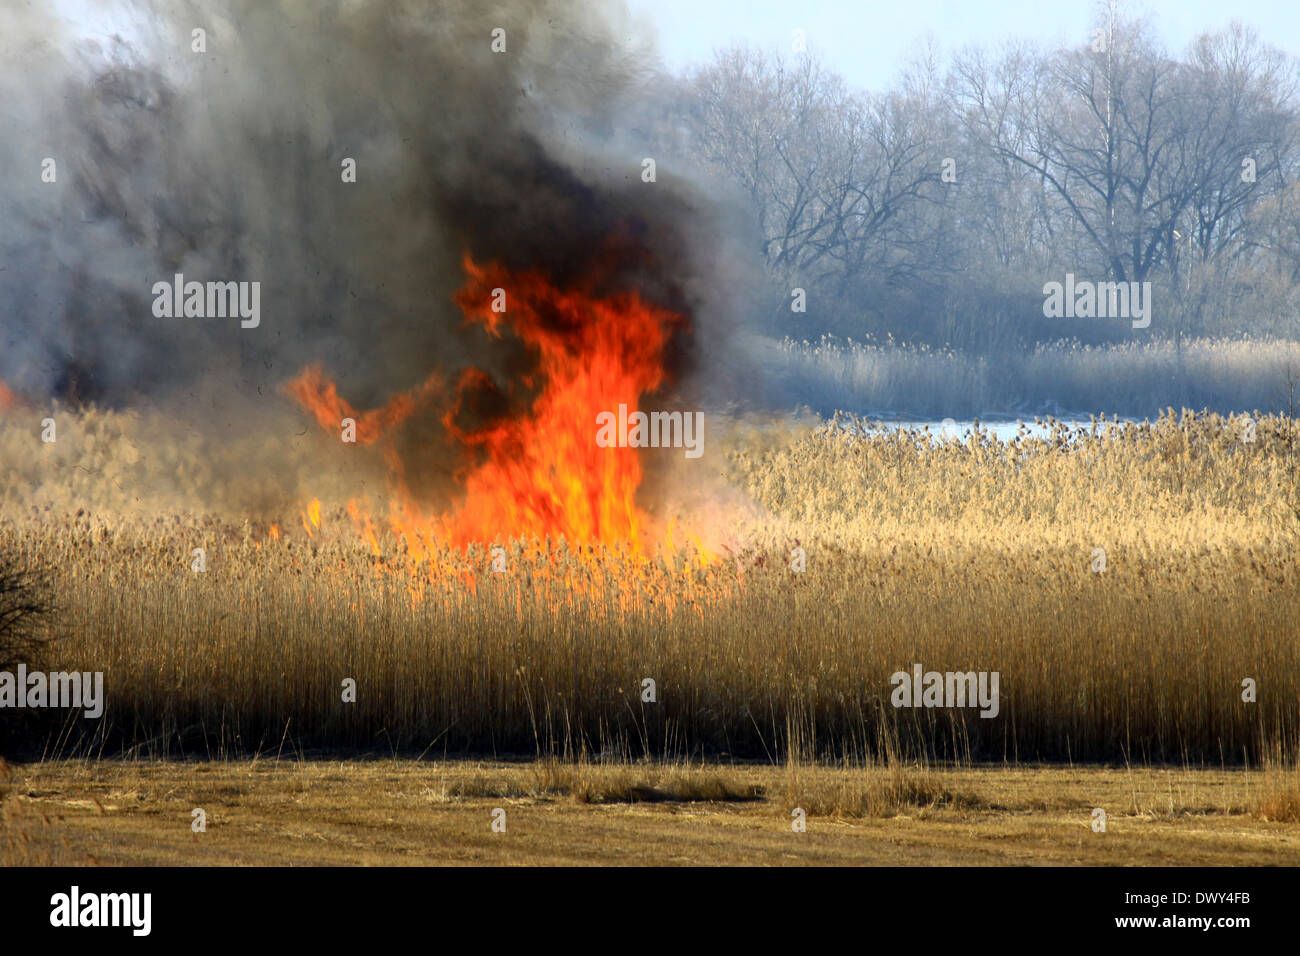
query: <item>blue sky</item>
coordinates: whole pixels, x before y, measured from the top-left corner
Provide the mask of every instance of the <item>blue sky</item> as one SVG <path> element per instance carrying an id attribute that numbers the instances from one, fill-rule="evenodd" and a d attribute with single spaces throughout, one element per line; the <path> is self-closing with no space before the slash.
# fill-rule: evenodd
<path id="1" fill-rule="evenodd" d="M 996 42 L 1013 36 L 1072 45 L 1086 41 L 1095 12 L 1102 7 L 1094 0 L 812 0 L 627 0 L 630 8 L 644 26 L 656 34 L 661 55 L 673 70 L 708 59 L 713 48 L 739 41 L 789 50 L 793 29 L 803 28 L 812 47 L 854 86 L 877 89 L 887 86 L 898 69 L 930 35 L 945 54 L 968 44 Z M 1123 9 L 1148 16 L 1168 49 L 1179 53 L 1197 34 L 1226 26 L 1234 17 L 1257 28 L 1269 42 L 1300 58 L 1300 0 L 1151 0 L 1121 4 Z"/>
<path id="2" fill-rule="evenodd" d="M 742 42 L 789 50 L 793 29 L 804 29 L 810 46 L 853 85 L 876 90 L 888 85 L 900 67 L 931 37 L 945 54 L 971 43 L 994 43 L 1012 36 L 1072 45 L 1087 40 L 1094 14 L 1104 5 L 1097 0 L 787 0 L 623 0 L 634 15 L 638 29 L 654 36 L 665 64 L 675 71 L 707 60 L 716 47 Z M 1149 17 L 1168 49 L 1179 52 L 1199 33 L 1225 26 L 1234 17 L 1258 28 L 1267 40 L 1300 58 L 1300 0 L 1123 0 L 1122 9 Z M 87 0 L 53 0 L 54 6 L 79 25 L 79 32 L 106 32 L 127 26 L 105 12 L 115 6 Z"/>

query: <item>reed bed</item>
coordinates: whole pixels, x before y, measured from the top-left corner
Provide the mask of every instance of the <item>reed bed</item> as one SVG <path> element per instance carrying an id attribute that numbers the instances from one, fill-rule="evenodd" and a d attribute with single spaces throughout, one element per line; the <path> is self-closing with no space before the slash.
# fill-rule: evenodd
<path id="1" fill-rule="evenodd" d="M 775 395 L 784 403 L 801 403 L 827 415 L 837 409 L 885 412 L 918 418 L 969 417 L 1000 411 L 1068 413 L 1084 409 L 1131 417 L 1155 417 L 1168 402 L 1225 412 L 1255 409 L 1293 414 L 1300 409 L 1300 343 L 1282 339 L 1195 338 L 1179 344 L 1170 340 L 1141 340 L 1120 345 L 1088 346 L 1073 342 L 1044 343 L 1026 351 L 1008 350 L 982 355 L 920 345 L 863 342 L 826 336 L 814 341 L 756 339 L 750 347 L 766 369 Z"/>
<path id="2" fill-rule="evenodd" d="M 40 471 L 41 445 L 1 423 L 0 544 L 21 563 L 49 567 L 55 583 L 56 636 L 41 667 L 105 672 L 106 712 L 98 722 L 59 712 L 4 714 L 6 745 L 53 756 L 123 753 L 150 757 L 312 752 L 322 748 L 418 754 L 533 754 L 571 760 L 713 757 L 852 761 L 1139 761 L 1219 766 L 1293 760 L 1300 724 L 1300 509 L 1295 423 L 1288 418 L 1180 414 L 1141 424 L 1109 423 L 1000 442 L 981 430 L 962 443 L 917 430 L 885 433 L 847 415 L 812 426 L 782 421 L 736 424 L 707 457 L 729 492 L 714 505 L 727 536 L 639 561 L 616 551 L 507 540 L 507 571 L 493 573 L 487 546 L 413 559 L 386 533 L 375 555 L 340 503 L 327 503 L 311 536 L 294 506 L 255 516 L 153 507 L 150 495 L 180 496 L 168 450 L 145 456 L 130 486 L 133 508 L 103 507 L 96 487 L 46 475 L 60 496 L 33 504 L 20 476 Z M 894 709 L 889 675 L 918 663 L 927 670 L 1000 673 L 1000 713 L 986 720 L 973 708 Z M 67 433 L 82 436 L 59 467 L 73 470 L 87 453 L 112 473 L 112 446 L 147 444 L 138 418 L 88 411 L 71 420 Z M 205 548 L 207 571 L 191 570 L 193 548 Z M 888 791 L 889 800 L 949 797 Z M 344 679 L 356 681 L 356 702 L 343 701 Z M 1257 700 L 1243 701 L 1244 680 L 1255 681 Z"/>

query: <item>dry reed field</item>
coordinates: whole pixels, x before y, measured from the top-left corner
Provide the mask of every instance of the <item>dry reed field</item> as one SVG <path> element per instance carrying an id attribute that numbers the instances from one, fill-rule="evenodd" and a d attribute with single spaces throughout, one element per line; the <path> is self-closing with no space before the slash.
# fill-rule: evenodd
<path id="1" fill-rule="evenodd" d="M 934 768 L 590 763 L 378 760 L 74 761 L 29 764 L 0 771 L 0 792 L 7 792 L 0 821 L 0 865 L 694 865 L 1272 865 L 1300 864 L 1300 836 L 1294 817 L 1277 819 L 1277 780 L 1261 772 L 1117 767 Z M 190 814 L 196 806 L 207 812 L 207 831 L 193 833 Z M 795 806 L 807 812 L 805 832 L 791 829 Z M 1090 826 L 1097 807 L 1108 813 L 1105 833 Z M 494 833 L 488 824 L 495 810 L 504 811 L 505 830 Z"/>
<path id="2" fill-rule="evenodd" d="M 1072 342 L 1041 343 L 1029 351 L 978 357 L 953 350 L 893 343 L 875 344 L 825 336 L 818 341 L 760 340 L 756 343 L 773 374 L 772 391 L 778 398 L 828 410 L 842 408 L 892 409 L 916 417 L 975 416 L 988 409 L 1022 409 L 1039 407 L 1045 395 L 1060 409 L 1105 409 L 1135 418 L 1153 417 L 1171 401 L 1194 408 L 1209 407 L 1286 411 L 1293 406 L 1300 363 L 1300 344 L 1286 339 L 1194 338 L 1182 342 L 1160 341 L 1091 347 Z"/>
<path id="3" fill-rule="evenodd" d="M 251 516 L 184 510 L 185 500 L 238 501 L 223 455 L 245 455 L 248 442 L 197 450 L 138 414 L 67 412 L 57 447 L 41 446 L 13 415 L 0 426 L 0 538 L 23 561 L 50 567 L 59 616 L 48 669 L 105 672 L 106 712 L 100 721 L 53 715 L 6 717 L 7 728 L 44 756 L 210 757 L 345 748 L 429 756 L 465 753 L 639 759 L 1084 761 L 1253 766 L 1269 756 L 1290 762 L 1300 724 L 1300 498 L 1292 421 L 1278 417 L 1238 418 L 1170 414 L 1151 424 L 1110 424 L 1000 442 L 981 432 L 960 444 L 915 431 L 884 434 L 845 416 L 824 424 L 738 423 L 712 440 L 712 531 L 641 557 L 600 548 L 508 541 L 506 571 L 491 572 L 487 543 L 462 552 L 358 524 L 341 498 L 313 506 L 305 494 L 349 479 L 323 438 L 284 480 L 302 482 L 302 508 Z M 991 720 L 968 708 L 893 708 L 889 675 L 919 663 L 929 670 L 999 672 L 1001 711 Z M 193 548 L 206 549 L 206 572 L 191 570 Z M 341 699 L 346 678 L 357 681 L 355 703 Z M 206 473 L 189 475 L 176 463 L 198 460 Z M 1257 683 L 1257 700 L 1243 701 L 1243 680 Z M 793 549 L 806 553 L 806 571 L 792 570 Z M 645 679 L 655 681 L 656 700 L 642 699 Z"/>

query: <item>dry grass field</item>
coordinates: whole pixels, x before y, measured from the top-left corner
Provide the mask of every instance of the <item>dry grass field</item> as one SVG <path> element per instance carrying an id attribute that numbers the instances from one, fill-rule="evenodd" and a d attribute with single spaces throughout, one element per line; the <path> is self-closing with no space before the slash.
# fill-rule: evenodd
<path id="1" fill-rule="evenodd" d="M 1300 826 L 1270 819 L 1271 775 L 1238 771 L 1077 767 L 920 769 L 738 766 L 714 767 L 388 760 L 308 761 L 263 759 L 234 762 L 63 762 L 10 768 L 0 840 L 0 865 L 958 865 L 1300 865 Z M 793 832 L 791 810 L 798 805 L 807 810 L 806 832 Z M 1093 808 L 1107 809 L 1106 832 L 1092 830 Z M 192 831 L 193 809 L 206 811 L 206 832 Z M 493 810 L 505 811 L 505 832 L 492 832 Z"/>
<path id="2" fill-rule="evenodd" d="M 1027 396 L 1049 396 L 1064 409 L 1106 409 L 1137 418 L 1152 416 L 1172 400 L 1190 407 L 1287 409 L 1300 362 L 1300 343 L 1283 339 L 1185 338 L 1180 345 L 1168 339 L 1098 347 L 1081 346 L 1076 343 L 1042 343 L 1023 355 L 1011 350 L 991 358 L 952 350 L 892 343 L 876 344 L 824 337 L 818 341 L 760 340 L 757 345 L 774 373 L 771 389 L 784 402 L 804 403 L 816 408 L 900 409 L 915 417 L 973 416 L 985 409 L 1021 407 Z"/>
<path id="3" fill-rule="evenodd" d="M 373 548 L 341 499 L 307 508 L 315 486 L 343 483 L 342 448 L 320 437 L 295 473 L 303 508 L 255 516 L 164 509 L 149 496 L 241 502 L 213 488 L 247 447 L 172 448 L 160 426 L 131 415 L 68 416 L 56 446 L 42 446 L 10 416 L 1 431 L 0 536 L 21 561 L 51 568 L 62 636 L 50 649 L 49 668 L 105 672 L 107 707 L 103 721 L 45 728 L 47 755 L 222 756 L 259 749 L 343 746 L 394 752 L 784 758 L 795 741 L 807 755 L 833 759 L 878 754 L 887 740 L 905 757 L 1010 761 L 1073 760 L 1234 764 L 1292 750 L 1300 725 L 1300 503 L 1289 419 L 1261 418 L 1245 443 L 1245 419 L 1167 417 L 1152 425 L 1116 425 L 1088 434 L 939 444 L 921 433 L 855 435 L 857 425 L 740 427 L 713 439 L 706 503 L 687 513 L 713 514 L 725 531 L 640 559 L 605 548 L 507 542 L 506 572 L 492 573 L 486 543 L 464 553 L 377 527 Z M 893 709 L 888 676 L 917 662 L 927 669 L 1000 672 L 1002 707 L 995 720 L 964 710 Z M 205 548 L 206 572 L 192 571 L 192 549 Z M 356 703 L 342 701 L 346 678 L 357 681 Z M 656 681 L 656 702 L 642 701 L 644 679 Z M 1256 681 L 1257 700 L 1243 701 L 1243 680 Z M 806 571 L 792 570 L 794 548 L 805 550 Z"/>
<path id="4" fill-rule="evenodd" d="M 688 499 L 653 554 L 500 539 L 460 553 L 387 522 L 374 490 L 382 464 L 285 419 L 219 442 L 142 413 L 62 412 L 58 444 L 42 446 L 20 415 L 0 421 L 0 541 L 22 561 L 50 569 L 58 612 L 45 667 L 105 672 L 106 712 L 99 722 L 65 714 L 5 715 L 9 744 L 42 761 L 12 764 L 4 822 L 10 858 L 110 862 L 1297 862 L 1300 812 L 1300 492 L 1290 419 L 1169 415 L 1154 423 L 1053 429 L 1049 437 L 943 442 L 924 432 L 880 433 L 849 417 L 825 424 L 750 422 L 716 427 Z M 1001 713 L 984 720 L 972 709 L 894 709 L 888 676 L 917 662 L 928 669 L 1000 672 Z M 189 809 L 213 805 L 209 834 L 190 834 Z M 487 814 L 498 805 L 510 813 L 509 837 L 490 833 Z M 809 833 L 790 833 L 791 807 L 809 810 Z M 1106 835 L 1089 830 L 1091 807 L 1112 814 Z M 492 572 L 488 545 L 506 547 L 506 571 Z M 206 571 L 192 570 L 192 549 L 205 549 Z M 346 678 L 357 681 L 355 703 L 340 693 Z"/>

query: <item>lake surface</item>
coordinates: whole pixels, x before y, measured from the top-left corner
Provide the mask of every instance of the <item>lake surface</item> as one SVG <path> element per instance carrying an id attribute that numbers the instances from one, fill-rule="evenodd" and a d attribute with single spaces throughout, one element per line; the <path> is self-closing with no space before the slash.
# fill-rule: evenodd
<path id="1" fill-rule="evenodd" d="M 965 441 L 975 428 L 974 420 L 957 420 L 949 418 L 940 420 L 922 419 L 890 419 L 882 417 L 864 416 L 862 420 L 875 433 L 887 433 L 900 430 L 919 430 L 926 427 L 937 440 Z M 1024 433 L 1028 438 L 1050 438 L 1052 427 L 1031 417 L 1026 419 L 979 420 L 980 429 L 1002 441 L 1013 439 L 1020 431 L 1023 423 Z M 1053 418 L 1054 425 L 1061 424 L 1073 431 L 1078 429 L 1089 430 L 1092 426 L 1092 420 L 1086 417 Z M 1102 422 L 1099 417 L 1098 424 L 1099 429 L 1114 425 L 1113 419 Z"/>

